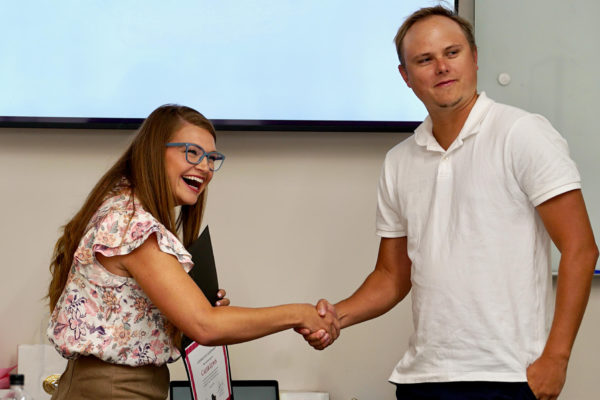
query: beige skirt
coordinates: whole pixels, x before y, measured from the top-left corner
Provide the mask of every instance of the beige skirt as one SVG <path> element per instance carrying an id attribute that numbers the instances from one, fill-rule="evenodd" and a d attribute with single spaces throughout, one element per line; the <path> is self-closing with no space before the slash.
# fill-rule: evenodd
<path id="1" fill-rule="evenodd" d="M 152 366 L 133 367 L 108 363 L 92 356 L 85 356 L 73 360 L 69 360 L 65 372 L 61 375 L 56 392 L 52 396 L 51 400 L 78 399 L 86 400 L 105 399 L 109 400 L 142 399 L 163 400 L 167 398 L 170 378 L 168 367 L 164 365 L 160 367 Z"/>

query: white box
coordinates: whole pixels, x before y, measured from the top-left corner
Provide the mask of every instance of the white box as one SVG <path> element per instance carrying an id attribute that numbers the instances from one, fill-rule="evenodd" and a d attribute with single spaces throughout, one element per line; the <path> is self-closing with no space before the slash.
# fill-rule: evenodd
<path id="1" fill-rule="evenodd" d="M 280 391 L 280 400 L 329 400 L 329 394 L 326 392 L 311 392 L 289 391 Z"/>

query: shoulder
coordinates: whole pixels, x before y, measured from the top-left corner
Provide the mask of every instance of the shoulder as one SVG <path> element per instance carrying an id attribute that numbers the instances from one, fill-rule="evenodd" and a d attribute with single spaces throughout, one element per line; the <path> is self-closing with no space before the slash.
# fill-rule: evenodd
<path id="1" fill-rule="evenodd" d="M 541 115 L 527 111 L 518 107 L 492 101 L 486 116 L 484 123 L 484 129 L 492 129 L 495 133 L 504 132 L 508 134 L 519 130 L 532 129 L 535 131 L 554 130 L 548 119 Z"/>
<path id="2" fill-rule="evenodd" d="M 481 126 L 482 137 L 492 141 L 495 145 L 499 145 L 505 150 L 510 152 L 525 150 L 533 146 L 538 147 L 543 147 L 548 146 L 553 147 L 557 146 L 562 148 L 566 146 L 566 141 L 552 125 L 548 119 L 541 115 L 526 111 L 517 107 L 499 103 L 494 103 L 490 108 Z"/>
<path id="3" fill-rule="evenodd" d="M 106 201 L 107 212 L 97 225 L 95 237 L 91 241 L 91 245 L 94 251 L 100 252 L 107 257 L 129 254 L 147 242 L 150 236 L 156 235 L 156 239 L 148 242 L 152 244 L 151 249 L 157 249 L 162 252 L 174 255 L 183 266 L 187 273 L 192 267 L 191 255 L 185 248 L 175 233 L 171 232 L 167 227 L 146 210 L 135 194 L 128 191 L 124 193 L 119 193 Z"/>
<path id="4" fill-rule="evenodd" d="M 393 147 L 386 153 L 385 160 L 385 164 L 396 163 L 404 159 L 408 156 L 414 154 L 415 150 L 420 146 L 416 142 L 415 134 L 412 134 L 397 144 Z"/>
<path id="5" fill-rule="evenodd" d="M 533 118 L 535 115 L 520 108 L 505 104 L 494 102 L 490 107 L 484 122 L 484 128 L 491 129 L 498 131 L 510 131 L 512 127 L 520 121 L 520 120 Z"/>
<path id="6" fill-rule="evenodd" d="M 108 193 L 104 200 L 91 218 L 89 225 L 90 228 L 96 226 L 107 217 L 122 218 L 128 215 L 132 217 L 135 209 L 135 200 L 132 189 L 128 187 L 117 187 Z"/>
<path id="7" fill-rule="evenodd" d="M 127 243 L 133 246 L 130 250 L 139 246 L 147 237 L 153 233 L 170 236 L 171 241 L 176 240 L 166 227 L 149 212 L 144 207 L 132 190 L 128 189 L 119 192 L 108 198 L 106 200 L 99 209 L 97 213 L 97 219 L 91 228 L 96 234 L 105 238 L 112 246 L 109 247 L 121 245 Z"/>
<path id="8" fill-rule="evenodd" d="M 150 231 L 166 231 L 165 227 L 161 224 L 148 212 L 144 208 L 135 196 L 132 189 L 128 187 L 119 187 L 109 193 L 91 219 L 85 232 L 80 242 L 75 257 L 82 265 L 93 264 L 94 260 L 94 252 L 100 251 L 107 256 L 119 255 L 123 252 L 129 252 L 139 245 L 138 241 L 143 240 L 144 236 L 148 236 Z"/>
<path id="9" fill-rule="evenodd" d="M 125 224 L 127 228 L 135 224 L 157 225 L 163 226 L 154 216 L 145 209 L 143 205 L 135 195 L 134 191 L 128 187 L 124 187 L 113 191 L 108 195 L 99 208 L 90 222 L 90 225 L 100 227 L 107 222 L 111 224 Z"/>

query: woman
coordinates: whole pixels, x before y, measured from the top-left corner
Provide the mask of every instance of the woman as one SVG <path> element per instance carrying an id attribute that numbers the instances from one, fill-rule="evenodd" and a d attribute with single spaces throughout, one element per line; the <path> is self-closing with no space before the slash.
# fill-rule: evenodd
<path id="1" fill-rule="evenodd" d="M 215 131 L 211 123 L 197 111 L 184 106 L 166 105 L 157 109 L 146 119 L 129 148 L 98 182 L 77 214 L 65 227 L 62 237 L 57 241 L 51 266 L 52 278 L 48 294 L 52 314 L 48 330 L 49 338 L 61 355 L 70 360 L 52 399 L 83 398 L 140 398 L 163 399 L 167 396 L 169 375 L 166 363 L 175 361 L 180 355 L 177 347 L 182 332 L 202 345 L 231 344 L 250 340 L 290 328 L 323 331 L 323 342 L 334 340 L 339 332 L 339 324 L 332 315 L 319 316 L 311 304 L 291 304 L 266 308 L 212 307 L 187 273 L 192 267 L 191 257 L 185 249 L 198 237 L 206 195 L 206 188 L 225 158 L 215 147 Z M 176 206 L 181 208 L 176 219 Z M 176 237 L 179 231 L 183 242 Z"/>

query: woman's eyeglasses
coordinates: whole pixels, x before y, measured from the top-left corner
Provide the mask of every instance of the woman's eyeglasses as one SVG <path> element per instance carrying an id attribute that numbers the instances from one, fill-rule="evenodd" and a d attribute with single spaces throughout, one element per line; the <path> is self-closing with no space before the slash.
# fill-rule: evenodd
<path id="1" fill-rule="evenodd" d="M 178 147 L 185 146 L 185 153 L 186 161 L 191 164 L 195 165 L 199 164 L 206 158 L 208 163 L 209 169 L 214 172 L 220 169 L 224 161 L 225 157 L 223 154 L 215 151 L 209 152 L 208 153 L 201 147 L 195 144 L 191 143 L 178 142 L 174 143 L 167 143 L 165 147 Z"/>

